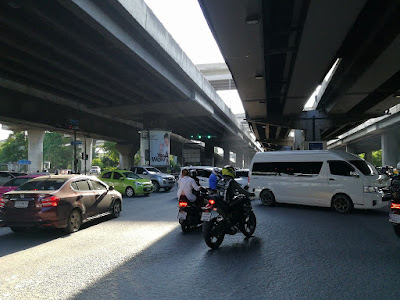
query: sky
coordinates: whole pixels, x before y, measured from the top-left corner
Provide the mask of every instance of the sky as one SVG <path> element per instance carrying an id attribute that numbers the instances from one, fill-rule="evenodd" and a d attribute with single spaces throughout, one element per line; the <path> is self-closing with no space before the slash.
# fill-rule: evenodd
<path id="1" fill-rule="evenodd" d="M 225 62 L 208 26 L 197 0 L 145 0 L 146 3 L 188 56 L 194 64 L 215 63 Z M 234 114 L 244 113 L 240 98 L 236 90 L 229 91 L 217 91 L 219 95 L 231 109 Z M 11 131 L 0 130 L 0 140 L 6 139 Z"/>
<path id="2" fill-rule="evenodd" d="M 223 58 L 205 19 L 197 0 L 144 0 L 145 2 L 183 50 L 188 56 L 194 64 L 215 63 L 225 62 Z M 231 109 L 234 114 L 245 113 L 242 104 L 236 89 L 229 91 L 217 91 L 219 95 Z"/>

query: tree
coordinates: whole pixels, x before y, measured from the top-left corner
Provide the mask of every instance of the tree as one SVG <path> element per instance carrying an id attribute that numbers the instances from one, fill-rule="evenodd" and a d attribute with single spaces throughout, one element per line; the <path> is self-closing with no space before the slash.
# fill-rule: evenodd
<path id="1" fill-rule="evenodd" d="M 117 149 L 116 148 L 116 143 L 107 141 L 105 141 L 103 145 L 100 147 L 104 150 L 104 155 L 105 156 L 101 157 L 102 167 L 100 166 L 101 168 L 110 169 L 115 168 L 118 166 L 119 160 L 119 153 Z"/>
<path id="2" fill-rule="evenodd" d="M 27 138 L 24 131 L 20 132 L 15 132 L 9 135 L 6 141 L 0 145 L 0 163 L 16 162 L 19 160 L 28 158 L 28 143 Z"/>
<path id="3" fill-rule="evenodd" d="M 70 138 L 65 138 L 61 133 L 46 132 L 45 135 L 43 145 L 43 153 L 44 161 L 50 161 L 52 169 L 60 169 L 64 168 L 65 169 L 70 168 L 72 163 L 73 157 L 73 148 L 70 144 Z"/>

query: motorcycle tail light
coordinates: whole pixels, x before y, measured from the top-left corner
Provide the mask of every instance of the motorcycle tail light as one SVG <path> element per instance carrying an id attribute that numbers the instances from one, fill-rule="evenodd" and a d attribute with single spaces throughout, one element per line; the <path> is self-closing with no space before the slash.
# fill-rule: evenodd
<path id="1" fill-rule="evenodd" d="M 215 204 L 215 200 L 209 199 L 209 204 L 214 205 Z"/>
<path id="2" fill-rule="evenodd" d="M 394 209 L 400 209 L 400 204 L 392 203 L 391 202 L 391 207 L 389 208 Z"/>
<path id="3" fill-rule="evenodd" d="M 187 207 L 188 205 L 188 203 L 186 202 L 179 202 L 179 207 Z"/>

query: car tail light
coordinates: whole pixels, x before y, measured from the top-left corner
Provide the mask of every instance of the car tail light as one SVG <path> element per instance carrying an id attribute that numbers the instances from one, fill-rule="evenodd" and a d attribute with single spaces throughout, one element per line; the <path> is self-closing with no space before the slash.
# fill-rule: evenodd
<path id="1" fill-rule="evenodd" d="M 215 204 L 215 200 L 211 199 L 209 199 L 209 203 L 210 205 L 214 205 Z"/>
<path id="2" fill-rule="evenodd" d="M 179 207 L 187 207 L 188 205 L 188 203 L 186 202 L 179 202 Z"/>
<path id="3" fill-rule="evenodd" d="M 54 207 L 58 206 L 59 202 L 60 202 L 60 198 L 56 196 L 47 196 L 41 199 L 41 203 L 43 207 Z"/>
<path id="4" fill-rule="evenodd" d="M 400 204 L 392 203 L 391 204 L 391 209 L 400 209 Z"/>
<path id="5" fill-rule="evenodd" d="M 4 199 L 2 196 L 0 199 L 0 208 L 4 208 L 6 201 L 8 201 L 8 199 Z"/>

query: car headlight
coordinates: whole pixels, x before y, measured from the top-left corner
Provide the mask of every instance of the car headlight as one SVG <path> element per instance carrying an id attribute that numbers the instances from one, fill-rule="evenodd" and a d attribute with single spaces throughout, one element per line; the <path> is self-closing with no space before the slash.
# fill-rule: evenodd
<path id="1" fill-rule="evenodd" d="M 140 182 L 135 182 L 136 187 L 137 186 L 139 186 L 144 185 Z"/>
<path id="2" fill-rule="evenodd" d="M 379 188 L 378 187 L 370 186 L 364 186 L 364 193 L 375 193 L 379 192 Z"/>

